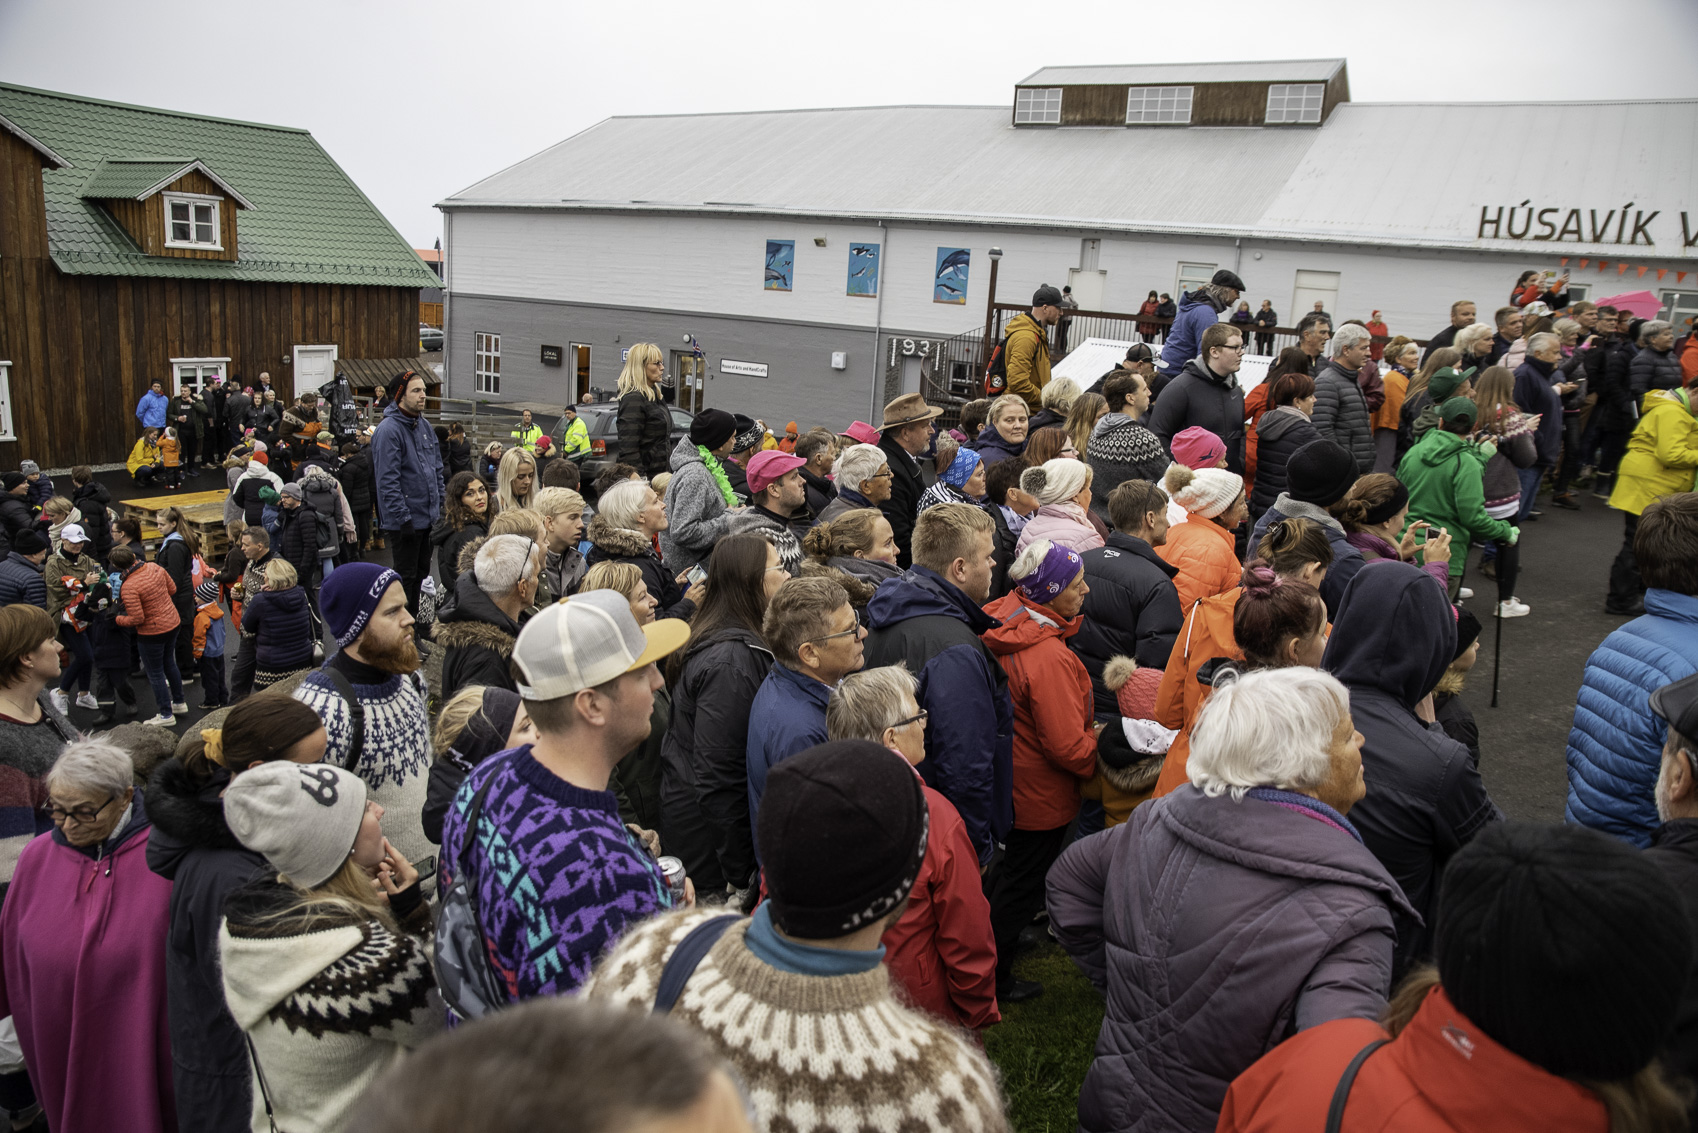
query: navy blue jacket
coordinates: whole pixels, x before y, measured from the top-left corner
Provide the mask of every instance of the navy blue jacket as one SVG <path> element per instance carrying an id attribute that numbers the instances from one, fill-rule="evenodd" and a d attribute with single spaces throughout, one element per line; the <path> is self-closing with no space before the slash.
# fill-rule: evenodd
<path id="1" fill-rule="evenodd" d="M 1416 716 L 1414 708 L 1434 688 L 1453 657 L 1456 643 L 1455 616 L 1446 596 L 1421 569 L 1406 563 L 1385 562 L 1357 573 L 1344 595 L 1321 666 L 1348 687 L 1353 725 L 1364 737 L 1362 757 L 1368 794 L 1348 812 L 1364 842 L 1395 879 L 1420 917 L 1413 917 L 1394 903 L 1397 939 L 1394 957 L 1394 980 L 1431 952 L 1431 927 L 1442 874 L 1451 857 L 1490 822 L 1502 820 L 1466 747 Z"/>
<path id="2" fill-rule="evenodd" d="M 1223 308 L 1200 289 L 1181 300 L 1174 321 L 1168 329 L 1161 357 L 1159 372 L 1170 377 L 1177 375 L 1187 362 L 1199 355 L 1201 337 L 1208 327 L 1216 323 Z"/>
<path id="3" fill-rule="evenodd" d="M 0 561 L 0 606 L 15 604 L 27 604 L 42 607 L 46 606 L 46 591 L 44 577 L 44 563 L 34 563 L 19 552 L 14 551 Z"/>
<path id="4" fill-rule="evenodd" d="M 373 435 L 369 450 L 376 479 L 377 509 L 381 527 L 385 530 L 428 530 L 440 514 L 443 494 L 442 460 L 436 436 L 430 422 L 404 414 L 396 404 L 390 404 Z"/>
<path id="5" fill-rule="evenodd" d="M 780 664 L 773 664 L 751 702 L 746 750 L 746 768 L 750 819 L 758 823 L 758 810 L 768 771 L 779 762 L 827 740 L 826 710 L 831 688 L 818 680 Z"/>
<path id="6" fill-rule="evenodd" d="M 1698 597 L 1655 588 L 1645 593 L 1646 614 L 1619 627 L 1600 644 L 1586 663 L 1567 746 L 1568 790 L 1565 818 L 1569 822 L 1587 826 L 1642 847 L 1648 846 L 1659 823 L 1654 796 L 1667 727 L 1651 713 L 1647 698 L 1655 689 L 1698 672 Z"/>
<path id="7" fill-rule="evenodd" d="M 1552 384 L 1555 373 L 1555 365 L 1540 362 L 1530 356 L 1515 371 L 1513 397 L 1518 407 L 1527 414 L 1542 414 L 1535 436 L 1537 467 L 1554 467 L 1558 462 L 1562 442 L 1563 426 L 1562 400 Z"/>
<path id="8" fill-rule="evenodd" d="M 305 587 L 298 585 L 283 591 L 263 591 L 248 596 L 243 610 L 242 631 L 257 636 L 255 657 L 258 664 L 269 669 L 289 669 L 313 663 L 313 631 Z"/>
<path id="9" fill-rule="evenodd" d="M 1003 668 L 979 638 L 985 631 L 1001 624 L 959 589 L 929 569 L 915 565 L 903 575 L 882 583 L 867 605 L 866 668 L 901 663 L 919 678 L 919 706 L 928 712 L 927 758 L 918 768 L 925 781 L 953 803 L 963 819 L 982 864 L 989 861 L 995 842 L 1005 837 L 1014 824 L 1012 790 L 1013 708 Z"/>

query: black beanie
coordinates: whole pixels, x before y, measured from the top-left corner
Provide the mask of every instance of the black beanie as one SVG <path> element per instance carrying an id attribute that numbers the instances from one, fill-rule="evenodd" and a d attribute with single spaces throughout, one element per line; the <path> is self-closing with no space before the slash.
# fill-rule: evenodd
<path id="1" fill-rule="evenodd" d="M 735 418 L 729 412 L 711 408 L 703 411 L 694 418 L 689 431 L 689 437 L 692 443 L 713 450 L 726 442 L 736 431 Z"/>
<path id="2" fill-rule="evenodd" d="M 775 922 L 783 932 L 803 939 L 824 940 L 842 937 L 886 916 L 908 897 L 925 857 L 929 814 L 918 775 L 902 757 L 878 744 L 863 740 L 839 740 L 817 745 L 772 767 L 758 809 L 756 837 Z"/>
<path id="3" fill-rule="evenodd" d="M 1331 440 L 1323 438 L 1312 441 L 1296 450 L 1286 463 L 1287 493 L 1292 499 L 1325 508 L 1342 499 L 1357 479 L 1357 465 L 1351 453 Z"/>
<path id="4" fill-rule="evenodd" d="M 1651 861 L 1619 840 L 1573 825 L 1499 824 L 1489 827 L 1456 854 L 1445 873 L 1436 915 L 1435 956 L 1444 990 L 1456 1008 L 1505 1048 L 1555 1075 L 1606 1081 L 1627 1077 L 1644 1067 L 1663 1047 L 1673 1026 L 1692 961 L 1693 943 L 1681 896 Z"/>
<path id="5" fill-rule="evenodd" d="M 1483 629 L 1477 617 L 1464 607 L 1458 605 L 1452 607 L 1456 620 L 1457 643 L 1453 661 L 1462 656 L 1479 637 Z"/>

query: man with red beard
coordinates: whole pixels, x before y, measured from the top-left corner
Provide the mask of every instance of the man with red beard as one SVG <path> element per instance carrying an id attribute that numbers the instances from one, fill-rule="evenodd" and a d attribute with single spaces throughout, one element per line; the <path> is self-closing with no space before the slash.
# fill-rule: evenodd
<path id="1" fill-rule="evenodd" d="M 426 796 L 431 758 L 430 728 L 420 656 L 413 641 L 414 618 L 408 611 L 401 577 L 393 570 L 373 563 L 355 563 L 340 567 L 323 582 L 319 597 L 324 622 L 339 648 L 320 668 L 305 677 L 293 696 L 312 708 L 324 722 L 328 740 L 323 761 L 356 773 L 367 785 L 370 798 L 386 810 L 385 832 L 397 850 L 413 863 L 435 854 L 435 848 L 424 833 L 420 817 Z"/>

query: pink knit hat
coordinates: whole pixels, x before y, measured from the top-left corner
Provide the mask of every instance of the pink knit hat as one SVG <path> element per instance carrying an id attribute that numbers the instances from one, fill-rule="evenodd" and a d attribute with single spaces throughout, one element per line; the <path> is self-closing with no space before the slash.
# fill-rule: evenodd
<path id="1" fill-rule="evenodd" d="M 1220 437 L 1212 432 L 1199 426 L 1192 426 L 1181 431 L 1173 437 L 1170 448 L 1174 461 L 1193 469 L 1214 467 L 1226 453 L 1226 445 Z"/>
<path id="2" fill-rule="evenodd" d="M 844 430 L 844 434 L 852 438 L 858 443 L 870 444 L 875 446 L 879 444 L 881 433 L 870 424 L 857 420 Z"/>
<path id="3" fill-rule="evenodd" d="M 1163 670 L 1145 666 L 1137 666 L 1129 657 L 1117 656 L 1110 659 L 1104 669 L 1103 678 L 1105 686 L 1116 693 L 1118 707 L 1122 716 L 1153 721 L 1158 690 L 1163 676 Z"/>

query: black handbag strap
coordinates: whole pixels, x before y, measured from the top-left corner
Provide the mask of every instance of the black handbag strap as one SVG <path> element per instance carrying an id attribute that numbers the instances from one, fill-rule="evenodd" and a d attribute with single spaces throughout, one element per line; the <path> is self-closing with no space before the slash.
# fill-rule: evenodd
<path id="1" fill-rule="evenodd" d="M 1355 1080 L 1362 1066 L 1371 1054 L 1391 1041 L 1383 1038 L 1372 1041 L 1358 1051 L 1344 1070 L 1337 1084 L 1329 1106 L 1325 1128 L 1327 1133 L 1340 1133 L 1345 1108 Z"/>
<path id="2" fill-rule="evenodd" d="M 667 1014 L 681 995 L 685 985 L 701 961 L 733 922 L 743 918 L 738 914 L 726 914 L 703 922 L 692 929 L 676 947 L 663 968 L 655 998 L 653 1014 Z"/>
<path id="3" fill-rule="evenodd" d="M 348 677 L 331 664 L 322 665 L 322 671 L 327 674 L 347 704 L 351 723 L 351 742 L 342 767 L 349 772 L 355 771 L 362 753 L 365 733 L 365 711 Z"/>

